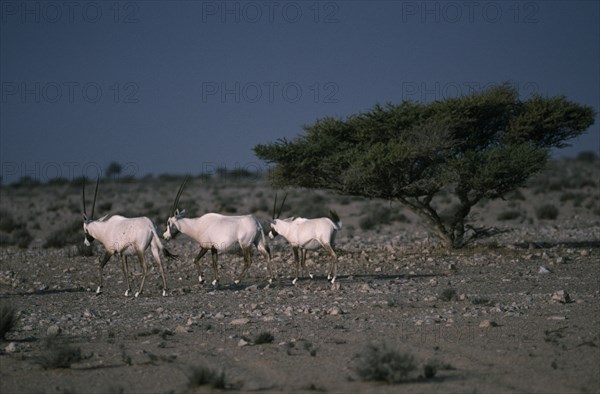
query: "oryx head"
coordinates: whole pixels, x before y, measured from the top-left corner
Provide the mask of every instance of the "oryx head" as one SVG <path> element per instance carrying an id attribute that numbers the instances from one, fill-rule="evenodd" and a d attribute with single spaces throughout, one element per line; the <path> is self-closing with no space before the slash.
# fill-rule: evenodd
<path id="1" fill-rule="evenodd" d="M 178 222 L 178 220 L 184 217 L 185 210 L 179 210 L 178 207 L 179 201 L 184 188 L 189 178 L 187 175 L 185 179 L 178 191 L 171 211 L 171 214 L 167 221 L 167 226 L 166 230 L 163 234 L 163 238 L 166 240 L 173 238 L 180 232 Z"/>
<path id="2" fill-rule="evenodd" d="M 94 214 L 96 200 L 98 189 L 99 182 L 99 178 L 97 179 L 93 201 L 91 214 L 88 218 L 86 209 L 85 188 L 85 176 L 83 179 L 82 197 L 83 219 L 83 226 L 85 237 L 84 244 L 89 247 L 95 238 L 91 235 L 90 235 L 88 227 L 94 220 L 93 218 Z"/>
<path id="3" fill-rule="evenodd" d="M 287 197 L 287 192 L 284 196 L 283 200 L 279 209 L 276 215 L 277 199 L 277 194 L 275 195 L 275 199 L 273 207 L 272 219 L 270 222 L 270 226 L 271 228 L 268 234 L 268 235 L 270 239 L 274 239 L 278 234 L 277 229 L 276 231 L 278 219 L 282 212 L 285 201 Z"/>

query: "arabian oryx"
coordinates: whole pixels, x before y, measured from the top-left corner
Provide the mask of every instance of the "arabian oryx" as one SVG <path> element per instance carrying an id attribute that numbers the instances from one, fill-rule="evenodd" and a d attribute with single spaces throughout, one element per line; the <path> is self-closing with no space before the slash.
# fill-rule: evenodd
<path id="1" fill-rule="evenodd" d="M 102 270 L 111 257 L 115 254 L 119 257 L 127 285 L 126 296 L 131 292 L 127 263 L 127 257 L 136 253 L 142 268 L 142 278 L 139 290 L 134 294 L 137 298 L 142 292 L 147 272 L 147 268 L 143 253 L 150 247 L 155 260 L 158 264 L 163 283 L 163 296 L 167 295 L 167 287 L 162 264 L 159 255 L 159 251 L 163 252 L 166 257 L 175 258 L 162 244 L 153 223 L 147 217 L 127 218 L 117 215 L 106 215 L 97 220 L 93 219 L 99 181 L 98 179 L 96 185 L 91 215 L 88 219 L 85 204 L 85 179 L 83 186 L 83 227 L 85 235 L 85 245 L 89 246 L 96 239 L 102 243 L 106 250 L 103 258 L 99 260 L 99 284 L 96 293 L 100 295 L 103 282 Z"/>
<path id="2" fill-rule="evenodd" d="M 270 250 L 266 242 L 262 227 L 259 221 L 253 215 L 237 216 L 226 216 L 215 213 L 209 213 L 197 218 L 184 218 L 185 210 L 178 210 L 179 200 L 189 177 L 187 177 L 178 190 L 172 209 L 172 213 L 167 222 L 167 227 L 163 237 L 168 240 L 182 233 L 196 241 L 200 246 L 200 250 L 194 261 L 198 271 L 199 282 L 203 284 L 202 272 L 199 261 L 210 249 L 214 274 L 213 286 L 218 286 L 219 279 L 218 266 L 218 253 L 231 253 L 241 249 L 244 260 L 244 266 L 241 273 L 234 283 L 239 284 L 252 262 L 251 248 L 253 244 L 266 260 L 269 274 L 269 283 L 272 283 L 273 277 L 271 262 Z"/>
<path id="3" fill-rule="evenodd" d="M 292 247 L 295 261 L 296 275 L 292 282 L 295 286 L 299 276 L 299 266 L 301 265 L 312 280 L 313 276 L 307 269 L 305 263 L 307 250 L 313 250 L 323 247 L 330 255 L 332 259 L 328 273 L 327 279 L 334 283 L 337 276 L 337 256 L 333 248 L 337 231 L 341 230 L 342 223 L 335 211 L 330 210 L 331 219 L 327 217 L 312 219 L 290 217 L 286 219 L 279 219 L 287 195 L 285 195 L 277 216 L 275 213 L 277 202 L 277 195 L 275 198 L 272 220 L 270 226 L 269 238 L 274 239 L 277 235 L 281 235 L 289 242 Z M 299 260 L 299 249 L 301 255 Z"/>

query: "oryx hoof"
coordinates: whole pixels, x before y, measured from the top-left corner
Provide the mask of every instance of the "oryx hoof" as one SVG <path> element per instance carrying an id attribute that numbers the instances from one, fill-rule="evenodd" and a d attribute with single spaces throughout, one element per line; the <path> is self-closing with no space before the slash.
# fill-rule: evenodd
<path id="1" fill-rule="evenodd" d="M 269 285 L 273 283 L 273 278 L 269 278 L 268 281 Z"/>
<path id="2" fill-rule="evenodd" d="M 163 289 L 162 296 L 165 297 L 167 296 L 167 292 L 166 289 Z"/>
<path id="3" fill-rule="evenodd" d="M 217 281 L 216 279 L 212 281 L 212 285 L 216 288 L 217 288 L 219 284 L 218 279 Z"/>
<path id="4" fill-rule="evenodd" d="M 96 291 L 96 295 L 98 295 L 102 294 L 101 287 L 99 286 Z"/>
<path id="5" fill-rule="evenodd" d="M 328 274 L 327 279 L 329 281 L 331 281 L 332 278 L 331 274 Z"/>
<path id="6" fill-rule="evenodd" d="M 199 277 L 199 283 L 202 284 L 206 281 L 200 276 Z"/>
<path id="7" fill-rule="evenodd" d="M 124 295 L 126 296 L 124 297 L 128 297 L 130 292 L 130 289 L 129 289 L 127 290 L 126 291 Z"/>
<path id="8" fill-rule="evenodd" d="M 236 285 L 240 284 L 241 280 L 237 279 L 235 280 L 234 281 L 235 286 Z"/>
<path id="9" fill-rule="evenodd" d="M 142 293 L 139 291 L 135 293 L 135 298 L 136 298 Z"/>
<path id="10" fill-rule="evenodd" d="M 295 286 L 298 280 L 297 276 L 296 279 L 295 277 L 292 281 L 292 284 Z"/>
<path id="11" fill-rule="evenodd" d="M 334 278 L 331 278 L 330 282 L 332 283 L 330 284 L 334 284 L 334 283 L 336 279 L 336 277 L 332 277 Z"/>
<path id="12" fill-rule="evenodd" d="M 314 275 L 310 273 L 309 274 L 310 279 L 314 279 Z"/>

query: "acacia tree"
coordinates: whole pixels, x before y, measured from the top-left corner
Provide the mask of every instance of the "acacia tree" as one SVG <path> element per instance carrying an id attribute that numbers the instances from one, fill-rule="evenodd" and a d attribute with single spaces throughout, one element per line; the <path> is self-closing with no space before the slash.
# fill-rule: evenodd
<path id="1" fill-rule="evenodd" d="M 458 248 L 475 239 L 491 235 L 490 229 L 471 227 L 467 221 L 472 208 L 483 199 L 495 199 L 520 186 L 532 175 L 545 167 L 551 148 L 564 147 L 566 141 L 584 132 L 594 122 L 595 114 L 593 108 L 570 102 L 564 96 L 548 97 L 536 96 L 521 102 L 517 90 L 508 84 L 473 94 L 426 104 L 408 101 L 395 105 L 376 105 L 371 110 L 342 119 L 326 117 L 304 127 L 305 132 L 293 141 L 281 139 L 273 143 L 255 145 L 254 150 L 258 157 L 273 164 L 272 181 L 275 187 L 300 187 L 329 189 L 345 194 L 398 201 L 419 215 L 448 247 Z M 450 192 L 455 203 L 447 212 L 440 212 L 437 200 Z"/>

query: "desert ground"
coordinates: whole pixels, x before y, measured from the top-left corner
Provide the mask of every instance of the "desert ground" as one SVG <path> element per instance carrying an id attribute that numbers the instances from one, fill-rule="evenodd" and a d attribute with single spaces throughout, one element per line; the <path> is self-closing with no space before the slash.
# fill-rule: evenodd
<path id="1" fill-rule="evenodd" d="M 243 392 L 504 393 L 600 393 L 600 161 L 589 157 L 585 160 L 565 159 L 550 162 L 548 169 L 502 200 L 486 201 L 473 211 L 472 223 L 505 229 L 502 233 L 459 250 L 445 250 L 416 216 L 398 204 L 311 190 L 290 190 L 282 216 L 320 217 L 334 207 L 344 224 L 336 239 L 339 278 L 333 285 L 325 279 L 329 261 L 325 252 L 309 252 L 308 267 L 316 276 L 313 280 L 304 276 L 292 286 L 294 271 L 292 251 L 281 236 L 270 242 L 277 279 L 268 286 L 266 263 L 255 250 L 254 262 L 240 285 L 233 284 L 244 263 L 240 254 L 220 256 L 221 284 L 216 290 L 211 284 L 210 252 L 202 261 L 208 281 L 200 285 L 193 261 L 199 247 L 183 235 L 163 244 L 180 257 L 176 261 L 163 258 L 168 286 L 167 297 L 161 297 L 162 281 L 153 261 L 141 296 L 124 296 L 126 285 L 116 257 L 104 268 L 104 292 L 97 296 L 98 259 L 104 248 L 96 242 L 91 250 L 83 247 L 80 182 L 57 180 L 41 185 L 31 181 L 0 187 L 0 300 L 4 311 L 14 311 L 14 324 L 0 343 L 0 393 L 185 393 L 235 391 Z M 253 214 L 267 227 L 275 192 L 264 177 L 238 173 L 194 177 L 179 202 L 190 218 L 210 211 L 228 214 Z M 139 179 L 102 180 L 95 215 L 150 216 L 162 235 L 181 176 L 166 175 Z M 134 258 L 129 266 L 134 289 L 140 284 L 139 265 Z M 90 205 L 94 185 L 89 182 L 87 196 Z M 439 204 L 452 204 L 450 196 Z"/>

